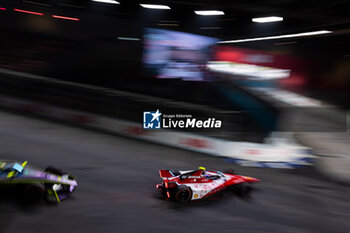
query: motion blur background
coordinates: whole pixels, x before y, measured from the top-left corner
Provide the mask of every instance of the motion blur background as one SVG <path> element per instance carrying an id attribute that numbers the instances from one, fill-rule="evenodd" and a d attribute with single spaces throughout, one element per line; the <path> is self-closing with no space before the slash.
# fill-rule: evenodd
<path id="1" fill-rule="evenodd" d="M 350 33 L 349 0 L 267 0 L 263 1 L 223 0 L 158 0 L 152 1 L 130 0 L 110 1 L 70 0 L 0 0 L 0 132 L 1 136 L 0 159 L 25 160 L 42 167 L 52 164 L 74 172 L 80 181 L 80 187 L 74 198 L 57 207 L 41 206 L 24 210 L 7 200 L 1 201 L 0 212 L 1 232 L 42 232 L 41 225 L 49 226 L 51 232 L 115 232 L 196 231 L 281 232 L 349 232 L 349 197 L 350 165 L 348 119 L 347 113 L 350 101 Z M 158 180 L 158 169 L 192 169 L 199 166 L 220 170 L 233 167 L 239 172 L 262 179 L 259 190 L 249 202 L 228 196 L 217 202 L 207 202 L 185 206 L 166 203 L 158 199 L 153 189 Z M 146 130 L 142 128 L 143 111 L 157 111 L 169 114 L 190 114 L 199 119 L 217 118 L 223 121 L 221 129 Z M 283 21 L 263 23 L 252 22 L 253 17 L 283 16 Z M 213 10 L 222 11 L 217 15 L 201 15 L 194 11 Z M 165 9 L 149 9 L 139 4 L 161 4 Z"/>

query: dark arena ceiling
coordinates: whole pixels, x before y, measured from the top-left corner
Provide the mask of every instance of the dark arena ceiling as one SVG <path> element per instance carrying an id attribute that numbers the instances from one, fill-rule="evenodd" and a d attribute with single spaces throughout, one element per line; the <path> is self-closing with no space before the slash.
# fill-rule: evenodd
<path id="1" fill-rule="evenodd" d="M 110 4 L 95 2 L 88 0 L 22 0 L 1 0 L 1 4 L 46 11 L 56 9 L 62 12 L 80 14 L 87 13 L 99 15 L 107 15 L 138 20 L 151 25 L 155 23 L 164 22 L 169 22 L 167 27 L 180 27 L 177 29 L 196 30 L 215 30 L 215 34 L 228 36 L 247 35 L 251 34 L 253 29 L 252 26 L 251 18 L 274 15 L 285 17 L 283 23 L 276 23 L 264 28 L 269 32 L 287 32 L 307 30 L 323 28 L 330 29 L 343 29 L 349 26 L 350 21 L 349 10 L 350 0 L 311 0 L 307 1 L 303 0 L 266 0 L 262 1 L 242 0 L 158 0 L 154 1 L 142 0 L 118 0 L 119 4 Z M 221 16 L 201 17 L 194 14 L 194 10 L 221 10 L 225 12 L 225 15 Z M 167 11 L 148 10 L 141 7 L 139 3 L 160 4 L 168 5 L 172 9 Z"/>
<path id="2" fill-rule="evenodd" d="M 336 50 L 348 50 L 349 33 L 350 31 L 349 0 L 266 0 L 262 1 L 242 0 L 156 0 L 118 0 L 119 4 L 111 4 L 96 2 L 89 0 L 1 0 L 0 7 L 6 7 L 7 11 L 0 12 L 0 17 L 4 17 L 0 23 L 6 29 L 14 30 L 14 24 L 19 25 L 28 24 L 31 20 L 23 17 L 20 23 L 18 17 L 12 9 L 17 8 L 45 13 L 45 15 L 56 14 L 72 17 L 79 18 L 79 26 L 75 26 L 70 30 L 63 30 L 61 25 L 48 25 L 47 28 L 61 30 L 59 36 L 72 37 L 90 33 L 92 37 L 97 37 L 98 31 L 105 30 L 102 34 L 120 35 L 140 37 L 143 27 L 154 27 L 194 33 L 216 37 L 223 40 L 241 39 L 297 33 L 321 30 L 332 30 L 332 34 L 314 37 L 311 43 L 321 43 L 320 47 L 333 44 Z M 285 19 L 281 22 L 264 24 L 252 23 L 252 17 L 280 16 Z M 224 11 L 225 15 L 215 16 L 199 16 L 194 13 L 195 10 L 219 10 Z M 142 8 L 139 3 L 154 4 L 161 4 L 169 6 L 171 10 L 155 10 Z M 242 46 L 253 46 L 268 44 L 266 41 L 257 43 L 243 43 Z M 350 51 L 339 52 L 347 55 Z M 280 42 L 289 42 L 289 38 Z M 308 41 L 308 39 L 295 39 L 300 40 Z M 69 23 L 63 22 L 68 27 Z M 321 40 L 326 36 L 327 40 Z"/>

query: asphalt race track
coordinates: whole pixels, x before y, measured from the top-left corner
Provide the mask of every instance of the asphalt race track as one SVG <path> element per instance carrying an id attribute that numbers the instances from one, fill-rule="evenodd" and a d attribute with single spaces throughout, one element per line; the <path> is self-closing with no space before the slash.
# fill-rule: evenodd
<path id="1" fill-rule="evenodd" d="M 60 205 L 48 205 L 43 203 L 33 206 L 23 206 L 10 199 L 0 200 L 0 233 L 38 232 L 63 233 L 71 232 L 75 233 L 158 232 L 245 232 L 253 233 L 270 232 L 302 233 L 311 232 L 330 232 L 335 233 L 350 232 L 350 189 L 327 181 L 312 168 L 288 170 L 240 167 L 227 163 L 222 159 L 125 138 L 6 113 L 0 111 L 0 158 L 5 159 L 28 160 L 31 165 L 44 168 L 48 165 L 53 165 L 74 174 L 78 179 L 79 187 L 70 199 L 66 200 Z M 199 201 L 184 205 L 161 200 L 155 186 L 160 180 L 157 169 L 192 169 L 203 165 L 209 169 L 225 170 L 232 167 L 242 174 L 259 178 L 263 181 L 257 185 L 258 189 L 249 200 L 243 200 L 227 192 L 216 200 Z"/>

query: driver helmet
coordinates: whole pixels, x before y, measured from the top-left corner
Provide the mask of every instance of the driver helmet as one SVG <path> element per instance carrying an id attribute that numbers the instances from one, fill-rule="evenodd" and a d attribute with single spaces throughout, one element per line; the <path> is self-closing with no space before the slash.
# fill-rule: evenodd
<path id="1" fill-rule="evenodd" d="M 209 175 L 207 175 L 205 171 L 207 169 L 204 167 L 198 167 L 198 169 L 203 171 L 202 174 L 206 179 L 207 177 L 208 179 Z"/>

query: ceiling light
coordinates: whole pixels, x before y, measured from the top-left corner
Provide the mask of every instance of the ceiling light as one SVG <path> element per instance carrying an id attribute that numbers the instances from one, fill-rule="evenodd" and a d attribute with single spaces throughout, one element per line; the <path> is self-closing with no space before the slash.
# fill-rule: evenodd
<path id="1" fill-rule="evenodd" d="M 150 9 L 172 9 L 168 6 L 166 5 L 162 5 L 146 4 L 140 4 L 142 7 Z"/>
<path id="2" fill-rule="evenodd" d="M 46 7 L 50 7 L 52 5 L 37 2 L 30 1 L 22 0 L 24 2 L 30 4 L 42 6 Z"/>
<path id="3" fill-rule="evenodd" d="M 64 19 L 66 20 L 79 21 L 79 18 L 67 17 L 66 16 L 52 15 L 53 18 Z"/>
<path id="4" fill-rule="evenodd" d="M 36 15 L 40 15 L 41 16 L 45 14 L 37 12 L 23 10 L 19 9 L 13 9 L 14 11 L 24 13 Z"/>
<path id="5" fill-rule="evenodd" d="M 159 23 L 156 25 L 163 26 L 179 26 L 179 24 L 175 23 Z"/>
<path id="6" fill-rule="evenodd" d="M 208 10 L 204 11 L 195 11 L 195 14 L 200 15 L 208 16 L 215 15 L 224 15 L 224 12 L 223 11 L 213 10 Z"/>
<path id="7" fill-rule="evenodd" d="M 291 42 L 284 42 L 276 43 L 273 45 L 286 45 L 295 44 L 298 42 L 294 41 L 289 41 Z"/>
<path id="8" fill-rule="evenodd" d="M 117 37 L 118 40 L 123 40 L 136 41 L 140 41 L 141 39 L 140 38 L 126 37 Z"/>
<path id="9" fill-rule="evenodd" d="M 274 22 L 283 21 L 283 17 L 273 16 L 269 16 L 271 17 L 264 17 L 256 18 L 252 18 L 252 21 L 258 23 L 265 23 Z"/>
<path id="10" fill-rule="evenodd" d="M 159 22 L 164 23 L 179 23 L 179 21 L 175 20 L 158 20 Z"/>
<path id="11" fill-rule="evenodd" d="M 220 27 L 200 27 L 200 29 L 205 30 L 217 30 L 222 28 Z"/>
<path id="12" fill-rule="evenodd" d="M 95 2 L 105 3 L 116 4 L 121 4 L 117 1 L 113 0 L 91 0 Z"/>
<path id="13" fill-rule="evenodd" d="M 232 40 L 226 41 L 221 41 L 217 43 L 239 43 L 246 42 L 259 41 L 266 40 L 279 39 L 297 37 L 301 37 L 318 35 L 332 33 L 332 31 L 324 30 L 319 31 L 307 32 L 302 33 L 290 34 L 274 36 L 264 37 L 253 38 L 245 39 Z"/>
<path id="14" fill-rule="evenodd" d="M 59 3 L 59 5 L 67 7 L 76 8 L 81 9 L 84 7 L 81 6 L 69 4 L 61 3 Z M 117 2 L 116 4 L 118 4 Z"/>

